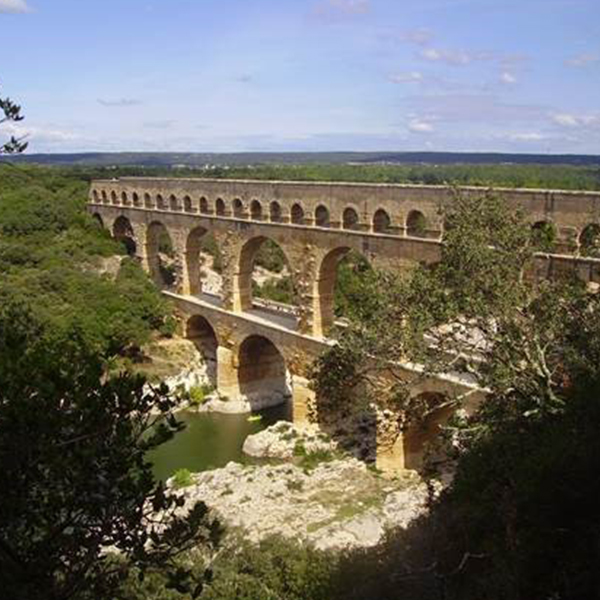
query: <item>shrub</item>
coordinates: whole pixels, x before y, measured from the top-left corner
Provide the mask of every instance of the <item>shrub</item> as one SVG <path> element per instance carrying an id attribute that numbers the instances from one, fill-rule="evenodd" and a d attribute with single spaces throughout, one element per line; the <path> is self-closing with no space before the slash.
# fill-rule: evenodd
<path id="1" fill-rule="evenodd" d="M 174 473 L 173 478 L 173 484 L 175 488 L 179 489 L 191 486 L 194 483 L 192 473 L 188 469 L 184 468 L 180 468 Z"/>

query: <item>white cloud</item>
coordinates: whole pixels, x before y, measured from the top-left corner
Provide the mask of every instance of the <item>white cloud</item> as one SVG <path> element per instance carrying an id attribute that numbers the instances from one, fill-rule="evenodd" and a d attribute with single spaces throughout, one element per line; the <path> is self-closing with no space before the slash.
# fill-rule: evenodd
<path id="1" fill-rule="evenodd" d="M 138 99 L 126 98 L 119 99 L 98 99 L 98 103 L 106 107 L 124 107 L 137 106 L 142 104 L 142 101 Z"/>
<path id="2" fill-rule="evenodd" d="M 399 84 L 412 83 L 421 83 L 424 78 L 422 73 L 417 71 L 409 71 L 411 72 L 406 72 L 394 74 L 389 77 L 389 81 L 393 83 Z"/>
<path id="3" fill-rule="evenodd" d="M 28 126 L 12 123 L 6 123 L 0 126 L 0 130 L 3 135 L 12 136 L 19 138 L 27 138 L 29 142 L 50 143 L 58 143 L 69 142 L 78 139 L 78 136 L 74 133 L 50 127 L 42 127 Z"/>
<path id="4" fill-rule="evenodd" d="M 31 10 L 26 1 L 27 0 L 0 0 L 0 13 L 23 13 L 30 12 Z"/>
<path id="5" fill-rule="evenodd" d="M 551 116 L 554 123 L 563 127 L 575 128 L 580 127 L 586 127 L 600 125 L 600 114 L 590 115 L 591 114 L 583 115 L 577 115 L 569 113 L 556 113 Z"/>
<path id="6" fill-rule="evenodd" d="M 424 46 L 430 43 L 433 39 L 434 35 L 430 30 L 426 29 L 415 29 L 417 30 L 412 30 L 400 32 L 396 37 L 399 41 L 414 44 L 420 46 Z"/>
<path id="7" fill-rule="evenodd" d="M 458 66 L 462 66 L 467 65 L 475 61 L 486 60 L 490 60 L 494 58 L 491 54 L 481 52 L 475 53 L 459 50 L 438 49 L 431 47 L 420 50 L 419 56 L 423 59 L 432 62 L 441 62 L 449 65 Z"/>
<path id="8" fill-rule="evenodd" d="M 533 142 L 542 141 L 548 137 L 538 132 L 525 132 L 523 133 L 514 133 L 507 136 L 509 140 L 517 142 Z"/>
<path id="9" fill-rule="evenodd" d="M 430 123 L 420 119 L 416 118 L 409 121 L 408 126 L 409 131 L 416 133 L 432 133 L 434 130 L 434 126 Z"/>
<path id="10" fill-rule="evenodd" d="M 500 74 L 500 82 L 505 85 L 513 85 L 517 83 L 517 79 L 516 76 L 512 73 L 508 71 L 505 71 Z"/>
<path id="11" fill-rule="evenodd" d="M 596 53 L 584 53 L 571 58 L 565 61 L 566 65 L 574 67 L 583 67 L 594 64 L 600 63 L 600 54 Z"/>

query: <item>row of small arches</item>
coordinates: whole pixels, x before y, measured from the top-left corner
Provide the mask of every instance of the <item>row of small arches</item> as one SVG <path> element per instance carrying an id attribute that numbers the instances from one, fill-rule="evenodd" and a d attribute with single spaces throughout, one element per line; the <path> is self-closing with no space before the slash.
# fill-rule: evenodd
<path id="1" fill-rule="evenodd" d="M 147 193 L 142 197 L 134 191 L 130 196 L 124 191 L 119 195 L 113 190 L 109 196 L 105 191 L 92 190 L 94 202 L 178 212 L 198 213 L 190 196 L 185 196 L 181 202 L 174 194 L 166 198 L 159 194 L 154 197 Z M 292 205 L 289 216 L 285 217 L 281 205 L 276 201 L 270 202 L 267 215 L 258 200 L 251 200 L 249 208 L 250 219 L 256 221 L 268 221 L 276 223 L 289 222 L 296 225 L 307 225 L 312 221 L 316 227 L 328 228 L 333 226 L 329 209 L 323 205 L 317 206 L 313 215 L 307 215 L 301 204 L 297 203 Z M 231 216 L 242 219 L 247 218 L 246 209 L 241 199 L 237 198 L 232 201 L 230 211 L 223 198 L 217 198 L 212 209 L 207 197 L 201 197 L 198 206 L 200 214 L 214 214 L 218 216 Z M 423 213 L 416 209 L 409 212 L 403 227 L 409 236 L 418 237 L 427 237 L 428 223 Z M 398 228 L 394 225 L 388 212 L 380 208 L 374 213 L 371 225 L 373 232 L 391 235 L 398 233 Z M 343 211 L 341 227 L 347 230 L 365 230 L 364 224 L 360 220 L 358 212 L 352 207 L 348 207 Z"/>

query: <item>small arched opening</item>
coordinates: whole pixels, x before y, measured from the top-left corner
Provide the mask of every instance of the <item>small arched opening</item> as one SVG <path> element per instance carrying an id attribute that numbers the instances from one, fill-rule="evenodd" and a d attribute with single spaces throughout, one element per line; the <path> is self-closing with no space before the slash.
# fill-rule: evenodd
<path id="1" fill-rule="evenodd" d="M 579 237 L 580 251 L 581 255 L 592 257 L 600 258 L 600 225 L 596 223 L 590 223 L 582 231 Z"/>
<path id="2" fill-rule="evenodd" d="M 98 213 L 93 213 L 92 217 L 94 224 L 98 226 L 100 229 L 104 229 L 104 223 L 102 218 L 100 214 Z"/>
<path id="3" fill-rule="evenodd" d="M 269 209 L 270 213 L 270 221 L 278 223 L 282 221 L 282 213 L 281 206 L 278 202 L 274 201 L 270 205 Z"/>
<path id="4" fill-rule="evenodd" d="M 105 204 L 109 203 L 108 202 L 108 197 L 106 191 L 103 190 L 101 193 L 102 202 Z"/>
<path id="5" fill-rule="evenodd" d="M 300 225 L 304 225 L 304 208 L 299 204 L 297 203 L 292 206 L 290 215 L 290 219 L 292 224 Z"/>
<path id="6" fill-rule="evenodd" d="M 557 230 L 555 225 L 550 221 L 538 221 L 531 226 L 531 239 L 533 247 L 538 251 L 543 252 L 553 252 L 555 249 L 557 238 Z"/>
<path id="7" fill-rule="evenodd" d="M 134 192 L 132 195 L 133 205 L 136 207 L 140 207 L 141 205 L 141 203 L 140 198 L 138 193 Z"/>
<path id="8" fill-rule="evenodd" d="M 180 211 L 181 207 L 178 199 L 175 195 L 171 195 L 169 198 L 169 207 L 171 211 Z"/>
<path id="9" fill-rule="evenodd" d="M 236 218 L 244 218 L 244 205 L 241 199 L 237 198 L 233 200 L 232 206 L 233 212 L 233 216 Z"/>
<path id="10" fill-rule="evenodd" d="M 154 204 L 151 196 L 149 193 L 145 193 L 144 196 L 144 206 L 149 209 L 154 208 Z"/>
<path id="11" fill-rule="evenodd" d="M 111 204 L 115 205 L 118 204 L 118 200 L 117 195 L 115 191 L 112 191 L 111 194 Z"/>
<path id="12" fill-rule="evenodd" d="M 189 234 L 186 245 L 186 262 L 190 288 L 190 293 L 193 295 L 208 294 L 221 297 L 222 293 L 222 258 L 220 249 L 213 235 L 202 227 L 197 227 Z"/>
<path id="13" fill-rule="evenodd" d="M 422 238 L 426 237 L 428 224 L 427 225 L 427 220 L 423 213 L 417 210 L 413 210 L 409 212 L 406 221 L 406 232 L 409 237 L 418 237 Z"/>
<path id="14" fill-rule="evenodd" d="M 253 407 L 258 409 L 267 406 L 273 406 L 287 402 L 291 395 L 290 387 L 288 383 L 288 375 L 284 357 L 274 344 L 265 337 L 258 335 L 251 335 L 240 345 L 238 361 L 238 374 L 239 388 L 241 395 L 247 399 Z"/>
<path id="15" fill-rule="evenodd" d="M 148 226 L 147 237 L 147 244 L 146 248 L 150 274 L 152 278 L 160 289 L 176 289 L 178 283 L 179 275 L 173 243 L 167 229 L 162 223 L 155 221 Z"/>
<path id="16" fill-rule="evenodd" d="M 166 203 L 162 195 L 158 194 L 156 198 L 156 205 L 157 209 L 162 210 L 166 210 L 167 208 Z"/>
<path id="17" fill-rule="evenodd" d="M 200 213 L 205 214 L 209 213 L 209 205 L 208 201 L 206 197 L 201 197 L 199 201 Z"/>
<path id="18" fill-rule="evenodd" d="M 262 207 L 261 203 L 257 200 L 253 200 L 251 203 L 251 220 L 262 221 L 263 219 L 263 214 Z"/>
<path id="19" fill-rule="evenodd" d="M 360 228 L 359 223 L 359 217 L 357 212 L 353 207 L 349 207 L 344 210 L 343 215 L 343 228 L 349 230 L 357 230 Z"/>
<path id="20" fill-rule="evenodd" d="M 226 209 L 224 200 L 221 198 L 217 198 L 215 205 L 215 209 L 216 215 L 221 216 L 225 216 Z"/>
<path id="21" fill-rule="evenodd" d="M 271 239 L 264 237 L 258 237 L 250 240 L 243 247 L 240 256 L 240 262 L 238 282 L 240 302 L 242 310 L 249 310 L 256 307 L 270 312 L 274 312 L 283 317 L 287 315 L 290 319 L 290 325 L 295 325 L 295 314 L 298 306 L 297 293 L 288 259 L 279 245 Z"/>
<path id="22" fill-rule="evenodd" d="M 124 245 L 126 251 L 129 256 L 135 256 L 137 251 L 137 246 L 133 229 L 129 219 L 123 216 L 119 216 L 115 221 L 113 228 L 113 235 L 114 239 L 120 242 Z"/>
<path id="23" fill-rule="evenodd" d="M 194 315 L 187 321 L 186 328 L 186 337 L 193 342 L 196 348 L 202 357 L 205 368 L 205 374 L 210 384 L 215 388 L 217 384 L 217 358 L 218 340 L 214 329 L 206 318 L 198 315 Z"/>
<path id="24" fill-rule="evenodd" d="M 95 190 L 93 190 L 92 193 L 93 202 L 96 203 L 98 203 L 99 198 L 98 196 L 98 192 Z"/>
<path id="25" fill-rule="evenodd" d="M 184 211 L 189 213 L 194 212 L 193 205 L 191 197 L 186 195 L 183 200 L 183 207 Z"/>
<path id="26" fill-rule="evenodd" d="M 386 234 L 391 233 L 391 219 L 389 215 L 386 211 L 382 209 L 378 209 L 375 213 L 373 217 L 373 232 L 378 233 Z"/>
<path id="27" fill-rule="evenodd" d="M 121 204 L 124 206 L 128 206 L 129 204 L 129 199 L 127 194 L 124 190 L 121 194 Z"/>
<path id="28" fill-rule="evenodd" d="M 315 213 L 315 226 L 326 228 L 330 227 L 330 213 L 326 206 L 321 205 L 316 208 Z"/>

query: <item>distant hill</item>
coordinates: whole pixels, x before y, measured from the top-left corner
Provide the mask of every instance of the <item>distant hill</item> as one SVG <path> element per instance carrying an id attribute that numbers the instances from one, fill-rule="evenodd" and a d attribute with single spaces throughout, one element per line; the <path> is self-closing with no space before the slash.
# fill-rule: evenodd
<path id="1" fill-rule="evenodd" d="M 159 167 L 176 168 L 212 166 L 236 166 L 290 164 L 412 164 L 435 165 L 468 164 L 519 164 L 593 166 L 600 166 L 600 156 L 588 155 L 514 154 L 490 153 L 411 152 L 353 152 L 265 153 L 147 153 L 126 152 L 120 153 L 29 154 L 11 157 L 0 157 L 0 161 L 46 165 L 100 167 Z"/>

